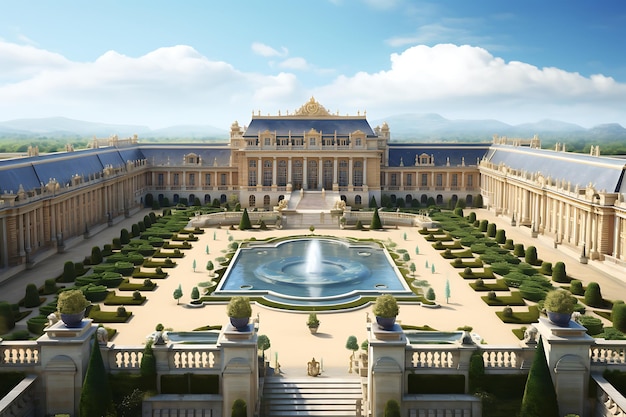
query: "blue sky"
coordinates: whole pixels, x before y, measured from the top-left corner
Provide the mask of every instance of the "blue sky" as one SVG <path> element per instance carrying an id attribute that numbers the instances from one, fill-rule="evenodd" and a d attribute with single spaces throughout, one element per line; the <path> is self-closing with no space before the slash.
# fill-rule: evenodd
<path id="1" fill-rule="evenodd" d="M 366 111 L 369 119 L 379 120 L 392 115 L 415 113 L 438 113 L 450 119 L 495 119 L 514 124 L 553 118 L 586 126 L 615 122 L 626 126 L 626 2 L 621 0 L 479 1 L 360 0 L 184 1 L 17 1 L 0 0 L 0 121 L 24 118 L 60 116 L 96 122 L 145 125 L 156 128 L 180 124 L 206 124 L 227 129 L 234 120 L 247 125 L 252 111 L 267 114 L 296 110 L 312 96 L 332 112 L 351 114 Z"/>

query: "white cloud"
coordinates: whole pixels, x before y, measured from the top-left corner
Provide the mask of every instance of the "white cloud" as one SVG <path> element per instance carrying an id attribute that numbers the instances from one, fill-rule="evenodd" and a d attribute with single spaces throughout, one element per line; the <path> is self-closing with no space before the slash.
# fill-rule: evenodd
<path id="1" fill-rule="evenodd" d="M 614 118 L 603 120 L 625 122 L 623 112 L 617 106 L 626 96 L 626 85 L 615 82 L 612 78 L 601 75 L 589 77 L 555 68 L 538 68 L 530 64 L 513 61 L 508 63 L 481 48 L 464 45 L 439 44 L 433 47 L 421 46 L 412 47 L 399 54 L 391 54 L 391 69 L 370 74 L 361 72 L 350 77 L 340 76 L 330 85 L 316 89 L 315 97 L 324 97 L 331 102 L 348 103 L 382 115 L 415 112 L 439 112 L 444 115 L 498 118 L 515 123 L 550 118 L 553 113 L 567 121 L 583 123 L 598 123 L 605 117 Z"/>
<path id="2" fill-rule="evenodd" d="M 337 77 L 329 84 L 305 86 L 300 78 L 290 71 L 310 67 L 303 58 L 290 58 L 281 63 L 283 70 L 271 75 L 242 71 L 225 62 L 211 60 L 189 46 L 182 45 L 157 49 L 142 56 L 130 57 L 111 50 L 92 62 L 73 62 L 60 55 L 30 46 L 21 46 L 0 41 L 0 119 L 60 116 L 91 121 L 148 125 L 155 128 L 179 124 L 210 124 L 223 127 L 235 120 L 247 125 L 252 110 L 261 110 L 263 114 L 297 110 L 312 94 L 326 107 L 353 114 L 358 110 L 367 110 L 369 119 L 379 119 L 395 114 L 436 112 L 451 118 L 493 118 L 512 123 L 530 122 L 550 118 L 588 125 L 611 122 L 626 123 L 623 107 L 626 85 L 600 74 L 587 77 L 557 68 L 541 68 L 518 61 L 506 62 L 481 48 L 443 44 L 432 47 L 416 46 L 390 56 L 388 69 L 373 73 L 362 72 Z M 306 71 L 306 77 L 314 77 L 317 71 Z"/>
<path id="3" fill-rule="evenodd" d="M 296 70 L 305 70 L 309 68 L 307 61 L 303 58 L 299 57 L 295 57 L 293 58 L 289 58 L 285 60 L 278 64 L 279 69 L 280 68 Z"/>
<path id="4" fill-rule="evenodd" d="M 258 55 L 265 57 L 270 57 L 279 56 L 279 57 L 288 55 L 288 51 L 286 47 L 282 47 L 280 51 L 274 48 L 259 42 L 254 42 L 251 47 L 253 52 Z"/>

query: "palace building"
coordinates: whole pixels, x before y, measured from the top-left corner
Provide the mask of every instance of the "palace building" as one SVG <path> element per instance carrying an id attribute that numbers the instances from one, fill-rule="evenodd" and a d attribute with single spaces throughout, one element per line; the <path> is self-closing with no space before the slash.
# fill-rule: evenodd
<path id="1" fill-rule="evenodd" d="M 388 124 L 371 128 L 364 113 L 355 116 L 332 114 L 312 98 L 295 112 L 270 116 L 253 115 L 248 127 L 231 124 L 229 141 L 222 143 L 179 143 L 142 144 L 137 138 L 94 140 L 89 149 L 39 155 L 35 148 L 25 157 L 0 160 L 0 277 L 24 268 L 62 247 L 66 240 L 90 235 L 145 206 L 148 194 L 161 204 L 212 204 L 216 201 L 263 211 L 273 211 L 282 199 L 290 211 L 307 210 L 327 211 L 340 199 L 353 210 L 369 207 L 371 200 L 401 207 L 425 207 L 431 202 L 446 207 L 461 199 L 471 208 L 479 195 L 487 208 L 511 219 L 511 224 L 528 228 L 531 236 L 547 236 L 580 252 L 582 260 L 590 259 L 624 265 L 626 238 L 626 210 L 623 159 L 600 156 L 598 147 L 588 155 L 568 153 L 560 144 L 555 150 L 540 149 L 538 137 L 528 140 L 510 139 L 494 136 L 493 141 L 481 143 L 394 143 Z"/>

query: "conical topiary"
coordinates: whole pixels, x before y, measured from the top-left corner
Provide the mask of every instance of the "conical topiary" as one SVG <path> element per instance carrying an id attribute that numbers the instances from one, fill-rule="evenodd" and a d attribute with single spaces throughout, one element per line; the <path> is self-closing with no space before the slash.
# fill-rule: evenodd
<path id="1" fill-rule="evenodd" d="M 559 417 L 558 403 L 555 389 L 552 380 L 550 371 L 547 362 L 543 345 L 543 341 L 540 337 L 526 383 L 519 416 L 522 417 Z"/>
<path id="2" fill-rule="evenodd" d="M 79 416 L 94 416 L 109 415 L 107 411 L 112 409 L 112 394 L 108 379 L 108 375 L 104 366 L 99 344 L 94 340 L 92 351 L 87 368 L 81 392 L 79 407 Z"/>
<path id="3" fill-rule="evenodd" d="M 378 211 L 379 210 L 374 210 L 372 219 L 370 227 L 370 229 L 375 230 L 379 230 L 383 228 L 380 217 Z"/>

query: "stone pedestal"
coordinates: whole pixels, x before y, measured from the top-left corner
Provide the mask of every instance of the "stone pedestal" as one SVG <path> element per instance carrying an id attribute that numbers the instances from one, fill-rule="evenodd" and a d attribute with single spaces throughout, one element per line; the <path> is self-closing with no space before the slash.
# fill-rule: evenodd
<path id="1" fill-rule="evenodd" d="M 58 322 L 45 329 L 45 334 L 38 339 L 41 351 L 41 366 L 44 376 L 43 383 L 45 396 L 46 412 L 51 415 L 65 413 L 72 415 L 78 415 L 78 410 L 82 385 L 92 350 L 91 345 L 94 341 L 94 335 L 97 330 L 97 325 L 92 325 L 92 320 L 84 319 L 78 328 L 67 328 L 64 323 Z"/>
<path id="2" fill-rule="evenodd" d="M 561 415 L 573 414 L 584 415 L 585 408 L 585 401 L 587 397 L 590 368 L 589 349 L 594 342 L 592 337 L 586 334 L 586 328 L 571 320 L 567 327 L 556 326 L 544 318 L 540 318 L 536 327 L 543 339 L 546 358 L 555 388 L 559 405 L 559 411 Z"/>
<path id="3" fill-rule="evenodd" d="M 401 404 L 403 394 L 406 390 L 404 386 L 403 376 L 407 341 L 404 333 L 399 325 L 395 324 L 391 330 L 383 330 L 375 323 L 370 324 L 368 339 L 369 343 L 368 354 L 369 359 L 368 386 L 368 397 L 370 401 L 370 410 L 372 416 L 381 416 L 384 412 L 385 404 L 390 400 L 394 400 Z"/>
<path id="4" fill-rule="evenodd" d="M 258 381 L 257 334 L 254 324 L 249 324 L 244 330 L 238 330 L 229 323 L 224 326 L 217 345 L 220 349 L 222 371 L 223 417 L 227 417 L 231 415 L 232 406 L 235 400 L 242 399 L 246 402 L 248 417 L 252 417 L 258 400 L 258 393 L 259 389 Z"/>

